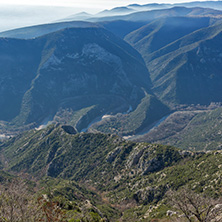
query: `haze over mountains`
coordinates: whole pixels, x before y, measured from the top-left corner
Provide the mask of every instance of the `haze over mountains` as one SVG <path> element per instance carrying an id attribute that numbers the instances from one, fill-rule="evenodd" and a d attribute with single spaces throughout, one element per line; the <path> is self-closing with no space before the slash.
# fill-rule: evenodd
<path id="1" fill-rule="evenodd" d="M 207 222 L 222 221 L 221 197 L 222 173 L 222 125 L 222 1 L 209 1 L 174 4 L 133 4 L 102 11 L 96 14 L 68 12 L 63 16 L 52 9 L 55 15 L 46 15 L 43 11 L 45 23 L 37 25 L 22 27 L 0 33 L 0 197 L 0 215 L 7 219 L 10 212 L 19 214 L 20 210 L 9 211 L 8 201 L 18 196 L 27 210 L 36 208 L 43 219 L 52 216 L 52 221 L 88 221 L 92 222 L 105 221 L 133 222 L 138 221 L 151 221 L 166 222 L 174 220 L 181 221 L 199 220 L 191 210 L 187 212 L 177 208 L 171 201 L 174 196 L 185 192 L 181 203 L 185 203 L 189 193 L 195 201 L 203 201 L 195 209 L 200 211 L 200 218 Z M 23 192 L 11 192 L 10 189 L 23 190 L 15 180 L 27 184 L 25 197 Z M 27 212 L 26 218 L 20 221 L 33 221 Z M 29 202 L 33 208 L 28 207 Z M 171 189 L 170 198 L 168 193 Z"/>
<path id="2" fill-rule="evenodd" d="M 53 22 L 56 20 L 61 19 L 78 11 L 79 10 L 71 7 L 42 6 L 22 5 L 7 5 L 7 3 L 5 4 L 1 4 L 0 7 L 0 20 L 1 18 L 0 27 L 0 31 L 4 31 L 22 27 L 36 25 L 46 23 Z"/>
<path id="3" fill-rule="evenodd" d="M 116 37 L 109 32 L 99 27 L 92 27 L 90 23 L 88 28 L 75 28 L 62 30 L 42 37 L 31 40 L 2 39 L 2 66 L 3 71 L 1 77 L 2 91 L 1 107 L 6 107 L 1 113 L 1 120 L 12 120 L 19 124 L 27 124 L 35 122 L 39 123 L 50 116 L 54 116 L 58 109 L 65 107 L 72 108 L 75 112 L 84 108 L 96 109 L 95 117 L 100 114 L 117 110 L 127 110 L 129 106 L 136 107 L 140 100 L 145 95 L 144 92 L 149 92 L 150 81 L 148 72 L 140 55 L 135 50 L 122 40 Z M 17 59 L 18 46 L 21 47 L 24 54 Z M 20 86 L 14 78 L 18 78 L 21 83 Z M 9 111 L 11 106 L 15 106 L 11 113 Z M 106 99 L 110 101 L 106 105 Z M 6 115 L 4 110 L 8 111 Z"/>
<path id="4" fill-rule="evenodd" d="M 154 123 L 181 106 L 195 104 L 208 105 L 212 102 L 221 102 L 221 80 L 220 76 L 221 64 L 221 51 L 220 47 L 222 11 L 214 9 L 220 9 L 221 2 L 193 2 L 193 3 L 169 5 L 165 4 L 131 5 L 101 12 L 95 16 L 84 13 L 78 14 L 77 17 L 87 21 L 81 21 L 59 22 L 17 29 L 0 33 L 2 38 L 1 63 L 1 106 L 6 108 L 0 111 L 2 123 L 1 129 L 5 132 L 8 124 L 14 129 L 18 127 L 37 126 L 50 121 L 62 122 L 74 126 L 80 131 L 91 127 L 91 131 L 112 132 L 127 136 L 135 134 L 148 128 Z M 210 8 L 200 8 L 202 4 Z M 71 16 L 71 21 L 75 17 Z"/>
<path id="5" fill-rule="evenodd" d="M 208 104 L 211 102 L 220 102 L 221 98 L 221 87 L 220 82 L 221 72 L 220 64 L 221 66 L 221 51 L 219 44 L 221 36 L 221 24 L 201 29 L 191 34 L 185 36 L 176 41 L 167 39 L 167 33 L 161 33 L 161 28 L 158 32 L 165 35 L 166 39 L 163 41 L 168 41 L 172 44 L 166 44 L 162 43 L 164 47 L 155 47 L 155 42 L 148 43 L 149 41 L 149 37 L 144 37 L 147 47 L 140 40 L 134 44 L 138 50 L 142 53 L 151 74 L 151 78 L 154 86 L 153 90 L 158 94 L 160 98 L 167 102 L 183 104 Z M 154 30 L 155 38 L 150 35 L 150 39 L 157 41 L 158 37 Z M 212 47 L 216 45 L 216 49 Z M 193 21 L 192 24 L 196 24 Z"/>

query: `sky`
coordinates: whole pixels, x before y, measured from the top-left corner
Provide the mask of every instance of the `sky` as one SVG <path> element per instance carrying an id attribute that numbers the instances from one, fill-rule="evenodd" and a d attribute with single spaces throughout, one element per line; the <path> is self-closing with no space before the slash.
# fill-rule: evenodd
<path id="1" fill-rule="evenodd" d="M 129 0 L 0 0 L 0 5 L 1 3 L 6 4 L 14 4 L 33 5 L 43 5 L 64 6 L 80 8 L 88 8 L 93 10 L 93 9 L 97 10 L 113 8 L 113 7 L 120 6 L 128 5 L 129 4 L 134 3 L 137 1 Z M 136 3 L 143 4 L 147 3 L 147 0 L 140 0 Z M 160 0 L 156 0 L 158 1 Z"/>
<path id="2" fill-rule="evenodd" d="M 86 8 L 98 11 L 102 9 L 107 9 L 119 6 L 122 6 L 134 3 L 142 4 L 146 4 L 155 2 L 160 3 L 169 3 L 182 2 L 186 2 L 190 0 L 140 0 L 0 0 L 0 4 L 22 5 L 39 5 L 60 6 L 64 6 L 80 8 Z"/>
<path id="3" fill-rule="evenodd" d="M 109 9 L 120 6 L 126 6 L 133 3 L 142 4 L 155 3 L 178 3 L 191 1 L 193 0 L 0 0 L 0 32 L 8 30 L 22 27 L 59 21 L 72 15 L 84 11 L 93 14 L 95 14 L 105 9 Z M 51 7 L 53 6 L 64 6 L 62 7 Z"/>

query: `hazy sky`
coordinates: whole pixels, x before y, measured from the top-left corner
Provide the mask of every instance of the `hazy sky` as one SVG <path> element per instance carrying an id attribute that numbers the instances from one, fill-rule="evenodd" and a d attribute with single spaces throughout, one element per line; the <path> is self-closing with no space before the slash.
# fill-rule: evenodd
<path id="1" fill-rule="evenodd" d="M 159 3 L 169 3 L 182 2 L 186 2 L 190 0 L 142 0 L 0 0 L 0 4 L 13 4 L 13 5 L 17 4 L 28 5 L 45 5 L 64 6 L 70 6 L 84 8 L 100 9 L 116 7 L 117 6 L 122 6 L 127 5 L 133 3 L 144 4 L 156 2 Z"/>
<path id="2" fill-rule="evenodd" d="M 90 13 L 95 14 L 106 9 L 110 9 L 119 6 L 125 6 L 132 3 L 145 4 L 157 2 L 158 3 L 165 3 L 186 2 L 190 0 L 0 0 L 0 32 L 12 29 L 28 26 L 59 21 L 71 15 L 84 11 Z M 64 7 L 51 7 L 53 6 L 66 6 Z"/>

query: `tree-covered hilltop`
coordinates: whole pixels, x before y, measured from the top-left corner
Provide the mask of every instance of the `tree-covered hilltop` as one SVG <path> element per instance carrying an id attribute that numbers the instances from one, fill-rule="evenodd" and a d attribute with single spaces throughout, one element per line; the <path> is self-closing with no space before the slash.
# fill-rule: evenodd
<path id="1" fill-rule="evenodd" d="M 111 221 L 133 221 L 141 220 L 147 222 L 151 218 L 164 218 L 170 207 L 165 200 L 166 194 L 169 189 L 178 190 L 185 186 L 197 193 L 203 193 L 213 198 L 219 198 L 221 194 L 222 172 L 221 167 L 222 155 L 221 151 L 201 152 L 182 151 L 174 147 L 144 143 L 136 143 L 124 140 L 117 136 L 109 134 L 76 133 L 72 128 L 59 125 L 52 125 L 47 128 L 42 130 L 32 130 L 11 139 L 1 144 L 1 163 L 2 169 L 6 172 L 10 172 L 15 175 L 22 175 L 29 179 L 34 178 L 45 188 L 53 190 L 53 198 L 60 201 L 74 201 L 81 209 L 83 202 L 88 199 L 95 208 Z"/>

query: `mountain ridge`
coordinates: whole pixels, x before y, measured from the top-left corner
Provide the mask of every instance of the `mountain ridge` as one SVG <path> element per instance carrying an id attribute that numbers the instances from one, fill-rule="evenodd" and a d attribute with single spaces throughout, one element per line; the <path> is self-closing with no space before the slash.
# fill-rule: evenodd
<path id="1" fill-rule="evenodd" d="M 172 209 L 165 201 L 166 193 L 169 189 L 175 190 L 188 186 L 192 190 L 198 193 L 202 192 L 210 196 L 217 197 L 221 195 L 221 151 L 200 152 L 182 151 L 173 147 L 153 144 L 128 142 L 117 136 L 109 134 L 93 134 L 89 133 L 71 134 L 66 130 L 64 126 L 56 124 L 42 130 L 32 130 L 22 134 L 7 141 L 0 145 L 0 152 L 4 157 L 4 161 L 1 166 L 2 170 L 15 174 L 24 175 L 28 178 L 34 178 L 42 184 L 48 184 L 47 187 L 51 186 L 53 196 L 62 195 L 63 199 L 57 199 L 58 202 L 64 203 L 65 199 L 79 203 L 87 198 L 89 198 L 101 212 L 105 212 L 112 207 L 112 213 L 108 214 L 108 218 L 112 221 L 135 221 L 140 218 L 143 221 L 153 218 L 166 219 L 167 210 Z M 106 205 L 106 208 L 100 208 L 100 204 Z M 150 210 L 150 206 L 158 206 L 154 209 Z M 74 190 L 74 195 L 67 195 Z M 9 176 L 5 172 L 2 177 Z M 81 184 L 81 190 L 78 184 Z"/>
<path id="2" fill-rule="evenodd" d="M 150 73 L 151 79 L 154 86 L 153 90 L 157 97 L 172 107 L 176 104 L 209 104 L 212 102 L 220 102 L 220 94 L 219 79 L 215 82 L 207 77 L 207 73 L 213 72 L 213 76 L 219 78 L 219 70 L 220 62 L 219 64 L 220 54 L 218 50 L 217 54 L 213 47 L 217 42 L 221 32 L 221 23 L 198 29 L 170 43 L 165 43 L 169 45 L 161 46 L 155 51 L 149 50 L 149 44 L 147 44 L 148 51 L 146 51 L 145 47 L 136 47 L 142 54 Z M 199 53 L 204 47 L 208 47 L 208 56 L 203 53 Z M 206 63 L 204 57 L 208 58 L 211 54 L 211 57 L 215 57 L 214 61 L 209 59 Z M 158 29 L 156 34 L 161 34 Z M 200 70 L 201 66 L 205 70 Z M 195 75 L 195 78 L 194 78 L 190 75 Z M 209 46 L 204 46 L 206 43 Z M 189 73 L 189 76 L 184 73 Z M 158 41 L 156 46 L 158 47 Z M 190 84 L 190 83 L 192 83 L 192 88 Z"/>
<path id="3" fill-rule="evenodd" d="M 11 39 L 1 38 L 7 48 L 13 41 L 20 45 L 24 43 L 37 47 L 38 53 L 36 53 L 38 65 L 32 70 L 33 75 L 20 97 L 16 114 L 13 113 L 11 119 L 6 119 L 3 112 L 0 120 L 7 120 L 16 127 L 18 127 L 35 124 L 35 126 L 42 125 L 46 120 L 53 121 L 54 117 L 58 120 L 63 119 L 67 109 L 72 110 L 67 118 L 76 118 L 72 125 L 80 131 L 88 126 L 93 119 L 106 114 L 111 114 L 122 113 L 128 110 L 130 105 L 134 110 L 146 93 L 153 95 L 148 71 L 140 54 L 128 44 L 105 29 L 98 27 L 93 27 L 89 28 L 68 28 L 42 36 L 38 38 L 27 40 Z M 14 100 L 18 97 L 16 91 L 13 95 Z M 11 106 L 11 100 L 6 100 Z M 152 117 L 149 121 L 153 122 Z M 9 66 L 7 68 L 10 73 Z M 36 50 L 33 49 L 30 53 Z M 12 86 L 15 83 L 11 82 Z"/>

